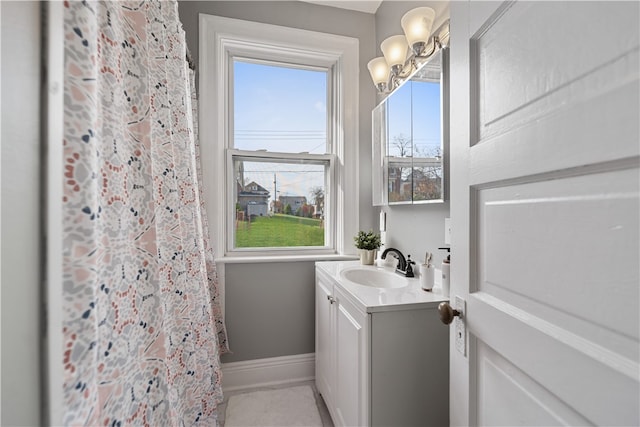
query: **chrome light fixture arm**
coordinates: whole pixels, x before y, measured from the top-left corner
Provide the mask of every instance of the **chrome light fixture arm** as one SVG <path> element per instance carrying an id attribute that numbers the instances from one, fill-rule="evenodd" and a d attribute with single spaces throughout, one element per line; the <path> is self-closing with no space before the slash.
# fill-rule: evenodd
<path id="1" fill-rule="evenodd" d="M 406 61 L 403 66 L 395 65 L 391 68 L 388 84 L 380 84 L 376 85 L 380 93 L 390 93 L 414 73 L 422 64 L 426 60 L 430 58 L 443 47 L 438 36 L 433 36 L 432 49 L 427 53 L 423 52 L 426 49 L 427 43 L 420 42 L 421 46 L 416 48 L 417 43 L 411 48 L 415 52 Z"/>

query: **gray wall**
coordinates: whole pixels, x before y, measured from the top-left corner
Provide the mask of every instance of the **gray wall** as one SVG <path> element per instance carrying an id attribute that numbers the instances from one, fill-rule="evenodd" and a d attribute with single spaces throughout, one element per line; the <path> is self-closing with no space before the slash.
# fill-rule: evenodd
<path id="1" fill-rule="evenodd" d="M 1 349 L 1 370 L 2 378 L 1 391 L 2 425 L 18 425 L 35 426 L 40 424 L 40 375 L 39 362 L 40 350 L 39 327 L 40 321 L 39 298 L 40 264 L 39 199 L 40 141 L 39 99 L 40 95 L 40 4 L 36 2 L 11 2 L 1 1 L 0 6 L 2 43 L 1 100 L 2 125 L 1 144 L 1 207 L 1 266 Z"/>
<path id="2" fill-rule="evenodd" d="M 226 264 L 225 311 L 230 344 L 233 354 L 223 356 L 222 361 L 229 362 L 314 352 L 314 264 L 310 262 L 286 263 Z M 371 112 L 376 102 L 375 89 L 371 83 L 366 64 L 375 54 L 375 17 L 370 14 L 292 1 L 216 1 L 212 2 L 196 1 L 179 1 L 179 11 L 189 48 L 196 62 L 198 57 L 198 14 L 202 13 L 354 37 L 359 40 L 360 65 L 359 108 L 359 133 L 360 229 L 375 228 L 377 222 L 376 211 L 372 208 L 371 187 Z"/>
<path id="3" fill-rule="evenodd" d="M 224 356 L 225 361 L 248 360 L 314 352 L 314 309 L 314 291 L 315 275 L 314 264 L 309 262 L 281 263 L 226 264 L 226 318 L 230 344 L 233 355 Z"/>
<path id="4" fill-rule="evenodd" d="M 437 249 L 444 245 L 444 219 L 449 216 L 449 202 L 442 204 L 389 206 L 381 208 L 387 213 L 387 247 L 395 247 L 399 249 L 405 254 L 411 254 L 413 259 L 419 262 L 423 261 L 426 250 L 435 254 L 436 267 L 440 269 L 440 264 L 446 253 Z M 432 7 L 436 12 L 436 17 L 433 28 L 435 29 L 449 17 L 449 2 L 435 1 L 387 1 L 382 2 L 375 16 L 376 28 L 376 56 L 382 56 L 379 46 L 384 39 L 394 34 L 402 34 L 402 29 L 400 23 L 402 15 L 412 8 L 423 6 Z M 444 184 L 449 188 L 449 183 Z"/>

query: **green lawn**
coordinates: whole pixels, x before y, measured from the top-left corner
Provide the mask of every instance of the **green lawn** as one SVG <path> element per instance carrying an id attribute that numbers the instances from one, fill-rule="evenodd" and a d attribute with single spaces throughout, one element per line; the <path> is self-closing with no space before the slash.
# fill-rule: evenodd
<path id="1" fill-rule="evenodd" d="M 271 217 L 257 217 L 250 223 L 243 221 L 238 221 L 236 231 L 236 247 L 240 248 L 251 247 L 287 247 L 310 246 L 324 246 L 324 229 L 322 225 L 321 220 L 280 214 L 277 214 Z"/>

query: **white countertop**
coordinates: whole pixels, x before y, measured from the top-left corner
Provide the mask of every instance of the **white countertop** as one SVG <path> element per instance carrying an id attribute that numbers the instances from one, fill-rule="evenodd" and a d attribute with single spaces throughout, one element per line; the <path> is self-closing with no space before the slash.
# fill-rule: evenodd
<path id="1" fill-rule="evenodd" d="M 316 262 L 316 267 L 332 278 L 339 286 L 363 306 L 366 312 L 375 312 L 413 309 L 418 308 L 437 307 L 440 302 L 449 300 L 449 297 L 442 294 L 441 281 L 441 270 L 436 269 L 435 276 L 435 285 L 432 291 L 428 292 L 421 289 L 418 278 L 408 278 L 409 285 L 401 288 L 378 288 L 354 283 L 341 277 L 340 272 L 347 268 L 358 267 L 375 270 L 385 270 L 393 272 L 393 267 L 361 266 L 359 261 L 328 261 L 326 262 Z"/>

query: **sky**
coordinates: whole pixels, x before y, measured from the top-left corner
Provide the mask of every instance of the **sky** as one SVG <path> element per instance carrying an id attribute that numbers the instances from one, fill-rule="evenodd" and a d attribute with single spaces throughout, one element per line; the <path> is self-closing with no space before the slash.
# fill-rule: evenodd
<path id="1" fill-rule="evenodd" d="M 428 82 L 407 82 L 395 91 L 388 99 L 387 109 L 389 121 L 388 125 L 389 139 L 392 143 L 388 154 L 395 155 L 399 154 L 393 145 L 394 138 L 398 136 L 411 137 L 414 145 L 418 147 L 417 152 L 413 154 L 417 157 L 422 153 L 432 155 L 441 145 L 440 84 Z"/>
<path id="2" fill-rule="evenodd" d="M 256 62 L 244 62 L 237 59 L 234 63 L 234 148 L 246 150 L 262 150 L 296 153 L 305 152 L 322 154 L 327 152 L 327 95 L 328 79 L 326 70 L 303 69 Z M 432 153 L 440 144 L 441 131 L 440 118 L 440 85 L 432 83 L 403 84 L 388 99 L 390 140 L 396 135 L 414 136 L 414 141 L 423 152 Z M 266 188 L 273 198 L 274 186 L 279 195 L 304 196 L 311 202 L 311 188 L 324 185 L 323 168 L 316 165 L 304 165 L 265 163 L 245 163 L 245 183 L 254 181 Z M 412 122 L 412 108 L 414 113 Z"/>

